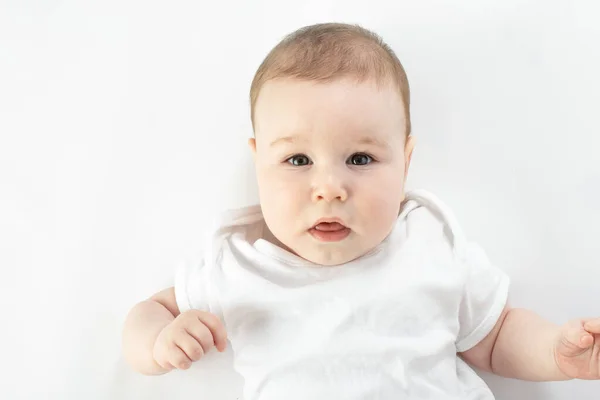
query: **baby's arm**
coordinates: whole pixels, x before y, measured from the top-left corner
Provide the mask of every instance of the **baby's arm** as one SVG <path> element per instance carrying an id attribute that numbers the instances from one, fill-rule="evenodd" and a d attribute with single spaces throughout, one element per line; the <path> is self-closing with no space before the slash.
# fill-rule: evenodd
<path id="1" fill-rule="evenodd" d="M 124 358 L 136 371 L 148 375 L 156 375 L 166 373 L 174 368 L 187 369 L 193 361 L 199 360 L 211 347 L 216 346 L 219 351 L 224 351 L 226 344 L 226 335 L 224 327 L 218 318 L 209 313 L 198 310 L 191 310 L 181 313 L 177 305 L 173 288 L 168 288 L 156 294 L 149 299 L 141 302 L 134 306 L 127 316 L 124 326 L 122 340 Z"/>
<path id="2" fill-rule="evenodd" d="M 482 341 L 474 347 L 461 354 L 462 358 L 470 364 L 485 371 L 505 377 L 531 381 L 555 381 L 570 379 L 559 369 L 556 359 L 555 351 L 557 343 L 561 337 L 561 327 L 553 324 L 534 313 L 524 309 L 513 309 L 506 307 L 491 333 Z"/>
<path id="3" fill-rule="evenodd" d="M 153 375 L 168 372 L 155 362 L 153 355 L 154 345 L 158 336 L 162 329 L 171 323 L 179 313 L 175 300 L 173 287 L 162 291 L 156 294 L 150 298 L 135 305 L 130 311 L 125 322 L 122 337 L 123 354 L 125 359 L 131 366 L 135 370 L 144 374 Z"/>

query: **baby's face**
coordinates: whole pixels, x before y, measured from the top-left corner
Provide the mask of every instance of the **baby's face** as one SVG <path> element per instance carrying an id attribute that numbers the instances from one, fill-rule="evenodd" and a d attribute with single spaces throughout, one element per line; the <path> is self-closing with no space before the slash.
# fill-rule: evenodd
<path id="1" fill-rule="evenodd" d="M 260 200 L 266 224 L 277 239 L 300 257 L 321 265 L 337 265 L 353 260 L 373 249 L 390 233 L 397 218 L 404 195 L 404 182 L 412 148 L 412 139 L 406 140 L 405 119 L 401 97 L 392 85 L 378 88 L 373 82 L 357 83 L 347 79 L 326 83 L 320 83 L 289 79 L 268 81 L 262 88 L 255 110 L 255 139 L 250 139 L 250 145 L 254 152 Z"/>

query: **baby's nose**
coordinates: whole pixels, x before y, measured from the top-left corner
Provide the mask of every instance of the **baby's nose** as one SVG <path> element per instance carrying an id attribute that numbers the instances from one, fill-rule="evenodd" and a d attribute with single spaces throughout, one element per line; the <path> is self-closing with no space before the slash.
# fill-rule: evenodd
<path id="1" fill-rule="evenodd" d="M 340 201 L 345 201 L 348 196 L 347 190 L 342 179 L 333 174 L 328 174 L 316 183 L 313 190 L 313 201 L 324 201 L 329 202 L 337 200 Z"/>

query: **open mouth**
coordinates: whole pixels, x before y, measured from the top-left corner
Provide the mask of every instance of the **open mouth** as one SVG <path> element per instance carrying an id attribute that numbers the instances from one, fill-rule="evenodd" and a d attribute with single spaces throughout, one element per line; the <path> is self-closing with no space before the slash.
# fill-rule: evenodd
<path id="1" fill-rule="evenodd" d="M 323 242 L 335 242 L 340 241 L 346 238 L 350 233 L 351 229 L 347 227 L 340 222 L 336 221 L 323 221 L 319 222 L 309 229 L 309 233 L 316 239 Z"/>

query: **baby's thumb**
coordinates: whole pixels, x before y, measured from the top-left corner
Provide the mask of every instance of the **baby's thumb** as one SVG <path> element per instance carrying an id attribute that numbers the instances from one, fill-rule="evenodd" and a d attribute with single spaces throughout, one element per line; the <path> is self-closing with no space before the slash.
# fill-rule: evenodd
<path id="1" fill-rule="evenodd" d="M 567 357 L 575 357 L 585 352 L 589 347 L 593 345 L 594 339 L 584 328 L 582 321 L 567 324 L 563 329 L 558 349 L 559 353 Z"/>

